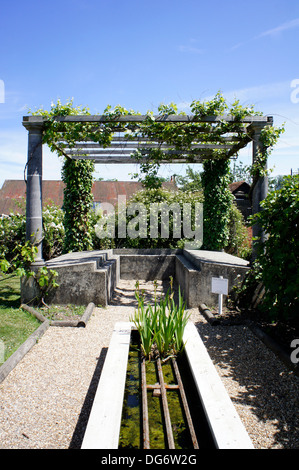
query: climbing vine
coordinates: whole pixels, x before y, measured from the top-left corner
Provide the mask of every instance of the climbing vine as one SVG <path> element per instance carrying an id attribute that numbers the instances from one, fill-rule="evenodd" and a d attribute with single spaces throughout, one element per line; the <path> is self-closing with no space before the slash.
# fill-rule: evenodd
<path id="1" fill-rule="evenodd" d="M 122 132 L 128 140 L 143 136 L 148 144 L 147 148 L 134 152 L 134 158 L 139 161 L 139 174 L 135 174 L 146 188 L 159 188 L 162 182 L 158 177 L 158 171 L 162 161 L 172 161 L 183 151 L 188 163 L 195 162 L 196 150 L 192 147 L 194 143 L 216 144 L 227 143 L 227 135 L 235 134 L 241 147 L 253 139 L 253 130 L 244 126 L 241 120 L 247 116 L 262 115 L 251 107 L 243 107 L 237 100 L 229 107 L 220 91 L 212 100 L 204 102 L 194 101 L 189 105 L 194 118 L 185 122 L 173 122 L 162 119 L 165 115 L 178 115 L 178 109 L 175 103 L 159 105 L 158 114 L 162 118 L 157 120 L 152 112 L 146 112 L 146 119 L 140 122 L 126 122 L 116 120 L 120 116 L 141 114 L 118 106 L 114 108 L 107 106 L 102 115 L 110 120 L 103 120 L 95 129 L 95 124 L 90 122 L 65 122 L 60 117 L 71 115 L 89 115 L 90 111 L 87 107 L 74 106 L 71 99 L 64 105 L 59 101 L 51 106 L 50 112 L 40 109 L 31 114 L 46 117 L 43 133 L 43 141 L 60 156 L 64 157 L 63 176 L 66 186 L 64 205 L 65 217 L 65 251 L 84 250 L 90 246 L 90 227 L 89 214 L 92 201 L 92 174 L 94 170 L 93 162 L 86 160 L 70 160 L 63 149 L 73 147 L 79 142 L 92 141 L 108 148 L 115 132 Z M 232 198 L 228 189 L 229 157 L 226 150 L 218 149 L 206 149 L 201 152 L 205 160 L 203 181 L 205 200 L 205 248 L 214 249 L 222 249 L 227 245 L 229 212 Z M 283 130 L 269 125 L 262 129 L 261 136 L 262 148 L 252 169 L 255 180 L 264 172 L 265 161 Z M 228 121 L 224 119 L 210 122 L 200 121 L 207 116 L 220 116 L 226 114 L 230 115 L 235 119 Z M 158 146 L 150 146 L 151 142 L 158 142 Z M 165 151 L 169 145 L 169 153 Z"/>
<path id="2" fill-rule="evenodd" d="M 229 170 L 230 172 L 229 160 L 206 161 L 203 165 L 204 169 L 202 176 L 202 182 L 204 190 L 204 211 L 203 215 L 204 219 L 203 233 L 204 237 L 203 244 L 204 249 L 219 251 L 227 246 L 229 238 L 229 226 L 231 206 L 233 202 L 233 196 L 229 188 Z"/>
<path id="3" fill-rule="evenodd" d="M 64 200 L 63 205 L 65 234 L 64 243 L 64 252 L 82 251 L 91 249 L 92 245 L 90 212 L 93 201 L 92 190 L 93 180 L 94 164 L 92 161 L 78 160 L 74 160 L 66 158 L 63 165 L 62 172 L 62 179 L 65 184 L 64 193 Z"/>

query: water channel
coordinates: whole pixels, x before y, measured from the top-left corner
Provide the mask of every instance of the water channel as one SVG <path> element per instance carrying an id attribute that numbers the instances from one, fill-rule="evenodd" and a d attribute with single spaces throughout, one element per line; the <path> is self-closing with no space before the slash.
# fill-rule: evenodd
<path id="1" fill-rule="evenodd" d="M 141 381 L 141 357 L 137 331 L 132 333 L 128 362 L 127 373 L 119 441 L 119 449 L 128 448 L 143 449 L 143 423 Z M 176 360 L 179 368 L 198 444 L 199 449 L 210 449 L 215 447 L 213 441 L 191 373 L 186 356 L 183 352 Z M 173 437 L 176 449 L 193 449 L 193 444 L 179 390 L 175 388 L 167 388 L 167 399 L 171 422 Z M 150 388 L 147 393 L 149 432 L 150 449 L 167 449 L 168 447 L 161 396 Z M 164 383 L 171 386 L 178 384 L 176 378 L 171 359 L 162 364 Z M 146 361 L 146 383 L 153 385 L 159 382 L 156 361 Z"/>

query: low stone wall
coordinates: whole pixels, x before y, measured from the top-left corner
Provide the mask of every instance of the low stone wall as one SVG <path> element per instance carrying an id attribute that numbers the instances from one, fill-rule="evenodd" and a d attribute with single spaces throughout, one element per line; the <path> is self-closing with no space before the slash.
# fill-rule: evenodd
<path id="1" fill-rule="evenodd" d="M 147 250 L 120 249 L 116 250 L 101 250 L 89 252 L 71 253 L 56 258 L 46 263 L 47 267 L 58 272 L 57 281 L 59 285 L 46 299 L 47 303 L 87 305 L 92 302 L 96 305 L 107 306 L 120 279 L 129 280 L 169 280 L 171 275 L 180 287 L 189 308 L 197 307 L 202 303 L 209 305 L 216 305 L 218 301 L 218 295 L 211 292 L 212 277 L 222 276 L 228 279 L 230 292 L 235 284 L 244 277 L 249 267 L 247 261 L 224 253 L 199 250 Z M 36 282 L 31 278 L 22 280 L 21 287 L 22 303 L 30 303 L 38 294 Z"/>
<path id="2" fill-rule="evenodd" d="M 181 252 L 181 250 L 170 250 L 164 249 L 158 250 L 151 249 L 138 250 L 121 249 L 117 250 L 114 250 L 114 254 L 117 254 L 120 258 L 120 278 L 126 280 L 143 280 L 147 281 L 154 280 L 169 280 L 170 276 L 175 277 L 175 262 L 176 254 Z"/>
<path id="3" fill-rule="evenodd" d="M 56 279 L 59 287 L 51 291 L 47 297 L 46 302 L 63 305 L 71 304 L 80 305 L 88 305 L 91 301 L 96 305 L 106 306 L 109 302 L 118 283 L 120 274 L 119 265 L 119 257 L 114 255 L 111 249 L 106 251 L 97 251 L 77 253 L 72 253 L 58 257 L 46 263 L 46 267 L 57 271 L 58 275 Z M 23 278 L 21 284 L 21 299 L 22 303 L 29 304 L 38 294 L 36 283 L 32 278 L 27 279 Z"/>
<path id="4" fill-rule="evenodd" d="M 200 250 L 184 250 L 182 255 L 176 256 L 176 281 L 181 287 L 184 293 L 185 299 L 189 308 L 197 307 L 202 303 L 209 305 L 217 305 L 218 301 L 218 294 L 211 293 L 212 277 L 222 277 L 228 280 L 228 293 L 230 294 L 234 286 L 244 278 L 249 268 L 249 262 L 242 259 L 223 252 L 216 252 Z"/>

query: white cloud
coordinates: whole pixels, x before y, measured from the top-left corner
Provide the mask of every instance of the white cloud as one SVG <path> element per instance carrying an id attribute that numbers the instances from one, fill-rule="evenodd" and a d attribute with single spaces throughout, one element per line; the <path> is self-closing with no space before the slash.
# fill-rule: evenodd
<path id="1" fill-rule="evenodd" d="M 296 19 L 286 22 L 274 28 L 261 33 L 257 36 L 255 37 L 258 38 L 268 36 L 273 36 L 285 31 L 299 27 L 299 18 L 296 18 Z"/>
<path id="2" fill-rule="evenodd" d="M 195 54 L 204 54 L 205 51 L 202 49 L 196 47 L 183 45 L 180 45 L 178 48 L 180 52 L 185 52 Z"/>
<path id="3" fill-rule="evenodd" d="M 243 42 L 240 42 L 236 44 L 229 49 L 231 51 L 235 50 L 241 47 L 246 44 L 264 37 L 275 36 L 285 31 L 286 31 L 299 27 L 299 18 L 298 18 L 291 20 L 280 25 L 274 28 L 264 31 L 248 40 Z"/>
<path id="4" fill-rule="evenodd" d="M 286 112 L 292 109 L 295 113 L 295 105 L 291 103 L 290 95 L 292 91 L 291 86 L 291 81 L 269 83 L 233 90 L 221 91 L 229 106 L 236 100 L 239 100 L 243 106 L 249 106 L 254 105 L 258 111 L 263 111 L 262 107 L 267 106 L 268 110 L 264 114 L 272 114 L 282 107 L 282 102 L 287 108 Z M 181 101 L 178 105 L 179 110 L 182 110 L 186 112 L 190 112 L 190 101 Z M 206 95 L 208 96 L 203 96 L 202 101 L 208 101 L 214 98 L 216 95 Z M 275 103 L 275 108 L 273 107 Z"/>

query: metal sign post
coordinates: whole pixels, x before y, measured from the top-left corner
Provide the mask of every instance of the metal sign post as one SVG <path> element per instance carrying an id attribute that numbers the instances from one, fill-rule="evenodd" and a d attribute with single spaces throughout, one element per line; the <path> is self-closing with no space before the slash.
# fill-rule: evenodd
<path id="1" fill-rule="evenodd" d="M 228 279 L 224 279 L 223 276 L 218 277 L 220 278 L 216 278 L 212 277 L 212 290 L 211 288 L 212 293 L 215 293 L 219 295 L 218 302 L 219 310 L 219 314 L 221 315 L 222 314 L 223 296 L 224 295 L 228 295 Z"/>

